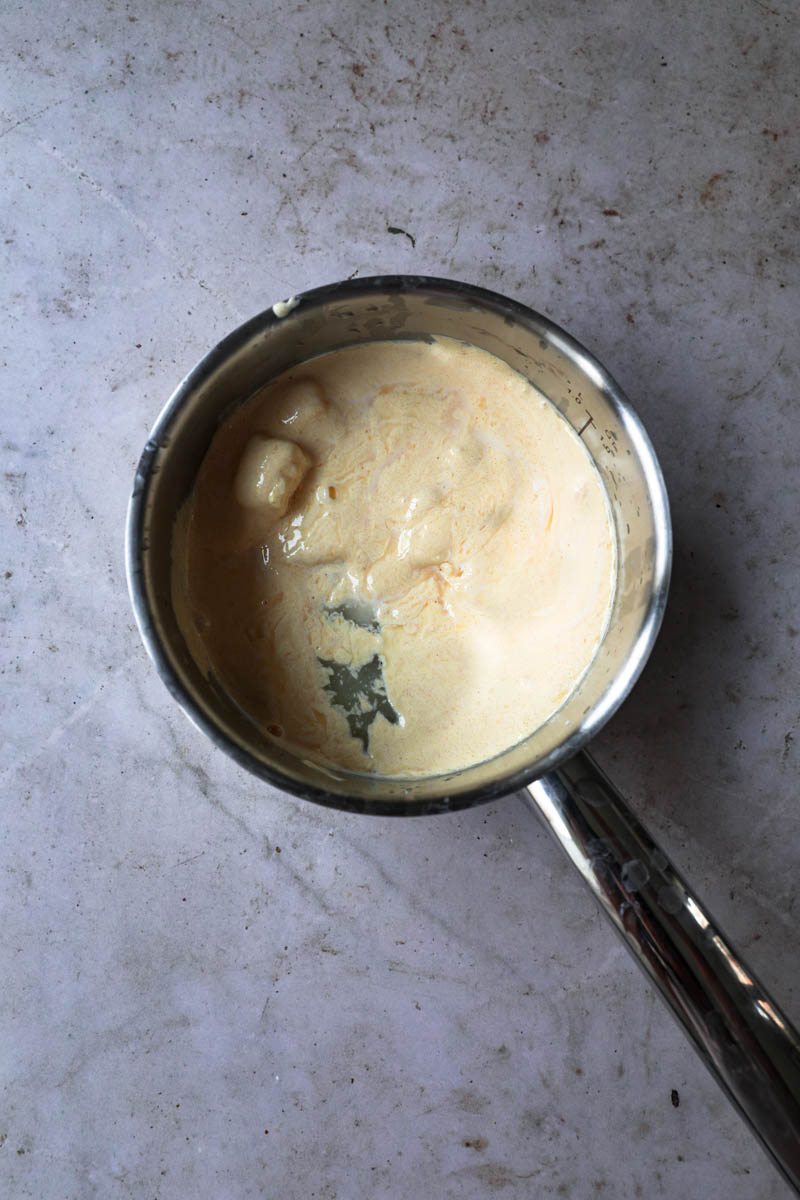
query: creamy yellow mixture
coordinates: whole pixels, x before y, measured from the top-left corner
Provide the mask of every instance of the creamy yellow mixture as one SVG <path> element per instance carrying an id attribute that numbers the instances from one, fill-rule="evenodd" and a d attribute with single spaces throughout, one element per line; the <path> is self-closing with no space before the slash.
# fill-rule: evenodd
<path id="1" fill-rule="evenodd" d="M 604 634 L 615 584 L 615 545 L 606 494 L 582 441 L 551 404 L 517 373 L 489 353 L 447 339 L 425 342 L 374 342 L 331 352 L 283 375 L 236 411 L 214 438 L 176 531 L 174 586 L 189 640 L 199 661 L 272 736 L 306 758 L 348 769 L 400 776 L 444 773 L 492 757 L 533 732 L 557 709 L 585 672 Z"/>

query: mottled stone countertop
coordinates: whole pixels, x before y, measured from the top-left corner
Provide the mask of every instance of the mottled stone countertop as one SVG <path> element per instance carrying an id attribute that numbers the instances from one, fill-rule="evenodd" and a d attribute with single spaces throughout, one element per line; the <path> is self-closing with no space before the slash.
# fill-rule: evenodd
<path id="1" fill-rule="evenodd" d="M 241 771 L 188 724 L 155 675 L 135 630 L 123 574 L 123 520 L 135 463 L 158 411 L 179 379 L 221 335 L 277 298 L 349 275 L 407 271 L 465 279 L 519 298 L 566 327 L 600 357 L 633 400 L 656 444 L 672 500 L 676 542 L 674 585 L 662 635 L 641 683 L 593 749 L 792 1018 L 800 1019 L 798 901 L 800 706 L 798 574 L 798 8 L 784 0 L 690 5 L 683 0 L 461 3 L 85 0 L 42 6 L 7 0 L 0 11 L 2 396 L 2 1006 L 0 1192 L 10 1198 L 182 1198 L 646 1197 L 778 1200 L 790 1193 L 613 934 L 578 876 L 516 797 L 456 815 L 396 822 L 325 811 L 276 792 Z"/>

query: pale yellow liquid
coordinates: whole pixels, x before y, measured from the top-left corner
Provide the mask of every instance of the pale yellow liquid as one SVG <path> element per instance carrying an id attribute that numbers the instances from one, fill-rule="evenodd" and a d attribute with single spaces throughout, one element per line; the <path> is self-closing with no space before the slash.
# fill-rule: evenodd
<path id="1" fill-rule="evenodd" d="M 581 440 L 551 404 L 514 370 L 490 354 L 448 339 L 433 342 L 375 342 L 334 351 L 284 375 L 242 406 L 216 434 L 176 532 L 174 588 L 189 640 L 200 662 L 268 733 L 306 759 L 353 770 L 409 777 L 448 772 L 492 757 L 535 731 L 561 705 L 588 668 L 605 632 L 614 592 L 616 566 L 613 528 L 603 484 Z"/>

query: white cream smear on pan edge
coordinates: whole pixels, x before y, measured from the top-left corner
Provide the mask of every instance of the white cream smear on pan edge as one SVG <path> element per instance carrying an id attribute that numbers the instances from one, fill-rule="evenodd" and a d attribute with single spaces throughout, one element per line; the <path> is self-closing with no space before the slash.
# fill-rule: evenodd
<path id="1" fill-rule="evenodd" d="M 175 527 L 172 591 L 181 626 L 197 661 L 274 740 L 306 759 L 328 766 L 391 776 L 421 776 L 450 772 L 490 758 L 529 736 L 557 710 L 585 674 L 604 636 L 614 596 L 617 548 L 603 481 L 581 439 L 551 403 L 517 372 L 486 351 L 444 337 L 431 342 L 373 341 L 333 351 L 283 374 L 238 408 L 216 433 Z"/>

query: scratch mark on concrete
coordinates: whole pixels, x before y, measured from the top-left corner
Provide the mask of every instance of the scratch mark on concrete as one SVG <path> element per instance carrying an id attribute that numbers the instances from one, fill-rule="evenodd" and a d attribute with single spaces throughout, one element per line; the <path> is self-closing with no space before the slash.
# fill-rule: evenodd
<path id="1" fill-rule="evenodd" d="M 748 397 L 760 387 L 771 374 L 780 361 L 785 348 L 785 342 L 781 347 L 776 357 L 761 377 L 748 388 L 742 392 L 733 394 L 728 397 L 729 402 L 735 402 Z"/>
<path id="2" fill-rule="evenodd" d="M 5 137 L 16 129 L 33 121 L 59 107 L 71 101 L 109 87 L 118 86 L 121 80 L 108 80 L 88 88 L 75 89 L 59 99 L 52 101 L 42 108 L 15 121 L 0 133 L 0 139 Z"/>
<path id="3" fill-rule="evenodd" d="M 182 860 L 176 863 L 176 867 L 188 864 L 189 863 L 198 859 L 204 855 L 205 851 L 202 851 L 197 854 L 190 857 Z"/>
<path id="4" fill-rule="evenodd" d="M 197 285 L 207 291 L 228 314 L 241 324 L 247 317 L 239 310 L 223 295 L 198 276 L 192 268 L 181 264 L 171 247 L 141 218 L 125 204 L 115 194 L 69 159 L 55 146 L 42 139 L 37 139 L 38 146 L 47 154 L 58 162 L 61 167 L 91 189 L 99 198 L 115 210 L 140 233 L 146 242 L 176 265 L 179 277 L 189 279 Z"/>
<path id="5" fill-rule="evenodd" d="M 138 649 L 130 654 L 111 671 L 107 672 L 84 702 L 75 708 L 63 722 L 56 724 L 45 741 L 24 761 L 17 761 L 4 768 L 0 774 L 0 780 L 8 780 L 28 771 L 57 744 L 74 725 L 85 717 L 100 701 L 109 683 L 125 671 L 129 664 L 139 654 Z"/>

